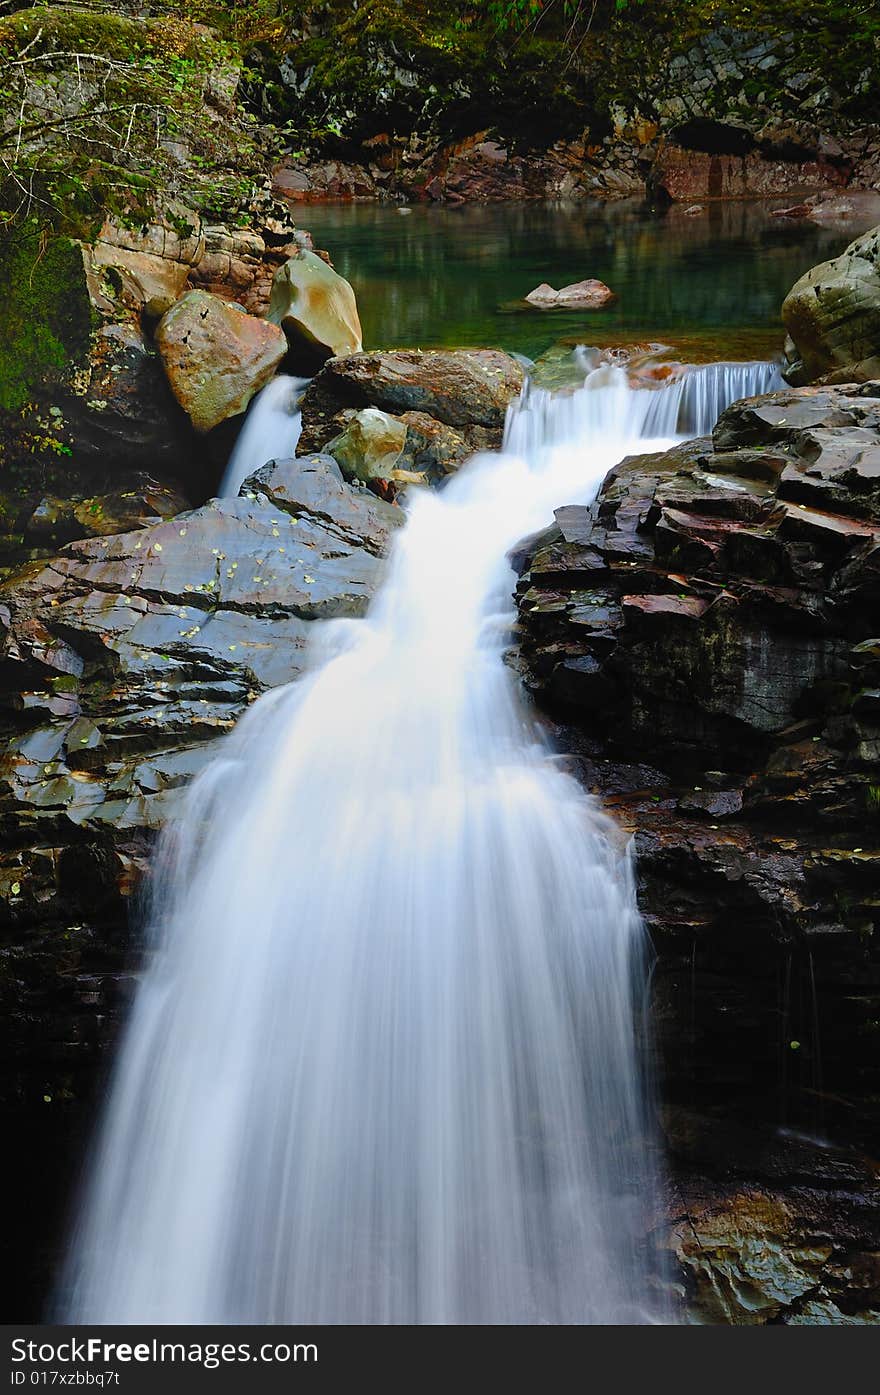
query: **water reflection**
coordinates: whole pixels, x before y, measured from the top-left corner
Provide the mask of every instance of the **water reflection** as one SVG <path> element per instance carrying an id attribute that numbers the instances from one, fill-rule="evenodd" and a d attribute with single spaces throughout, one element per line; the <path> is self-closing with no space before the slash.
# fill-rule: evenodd
<path id="1" fill-rule="evenodd" d="M 597 342 L 681 333 L 705 335 L 722 356 L 732 352 L 727 331 L 746 328 L 767 330 L 768 353 L 781 337 L 778 307 L 794 280 L 816 262 L 839 252 L 864 228 L 854 220 L 845 229 L 771 218 L 769 213 L 786 201 L 707 204 L 699 215 L 687 215 L 681 205 L 655 214 L 639 203 L 511 204 L 413 208 L 405 218 L 394 205 L 311 205 L 299 214 L 319 245 L 329 247 L 336 266 L 356 287 L 366 346 L 495 345 L 535 356 L 556 339 L 569 336 Z M 517 302 L 540 281 L 558 285 L 594 276 L 612 286 L 619 298 L 601 312 L 545 312 L 519 309 Z"/>

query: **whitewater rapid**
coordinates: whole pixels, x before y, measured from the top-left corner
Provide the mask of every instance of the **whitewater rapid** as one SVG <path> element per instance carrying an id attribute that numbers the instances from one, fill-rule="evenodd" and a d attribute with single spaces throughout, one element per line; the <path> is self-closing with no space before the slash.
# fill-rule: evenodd
<path id="1" fill-rule="evenodd" d="M 365 619 L 315 625 L 307 676 L 258 700 L 191 788 L 157 855 L 148 960 L 120 1052 L 58 1303 L 65 1321 L 116 1323 L 636 1323 L 668 1320 L 653 1233 L 657 1226 L 657 1140 L 640 1039 L 648 956 L 625 839 L 549 751 L 503 659 L 514 617 L 509 549 L 550 520 L 557 505 L 592 498 L 608 468 L 625 455 L 667 445 L 643 435 L 656 392 L 631 392 L 620 370 L 601 368 L 570 396 L 531 392 L 510 414 L 503 452 L 474 458 L 441 492 L 415 491 L 382 587 Z"/>

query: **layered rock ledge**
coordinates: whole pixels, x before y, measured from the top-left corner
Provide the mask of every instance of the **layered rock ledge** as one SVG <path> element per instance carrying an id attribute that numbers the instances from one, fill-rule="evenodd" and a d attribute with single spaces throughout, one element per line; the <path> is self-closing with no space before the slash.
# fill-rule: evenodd
<path id="1" fill-rule="evenodd" d="M 666 1124 L 676 1164 L 675 1244 L 696 1310 L 713 1321 L 861 1321 L 880 1306 L 880 1204 L 875 1157 L 880 1130 L 878 871 L 880 864 L 880 383 L 777 393 L 733 405 L 718 421 L 713 437 L 623 462 L 609 473 L 595 505 L 558 508 L 555 526 L 525 546 L 519 587 L 520 663 L 536 700 L 556 720 L 560 745 L 636 841 L 641 905 L 658 954 L 655 1010 L 663 1059 Z"/>
<path id="2" fill-rule="evenodd" d="M 362 614 L 378 581 L 390 533 L 402 520 L 402 510 L 346 485 L 331 457 L 311 456 L 265 467 L 250 479 L 241 498 L 218 501 L 133 533 L 75 541 L 53 558 L 21 568 L 0 589 L 0 716 L 6 753 L 0 765 L 0 977 L 2 1098 L 15 1144 L 5 1155 L 3 1174 L 10 1194 L 23 1199 L 7 1238 L 34 1265 L 15 1268 L 8 1309 L 33 1318 L 53 1263 L 61 1213 L 82 1152 L 87 1105 L 132 982 L 138 938 L 129 924 L 129 901 L 142 879 L 153 838 L 182 788 L 214 753 L 215 743 L 259 694 L 299 675 L 312 620 Z"/>

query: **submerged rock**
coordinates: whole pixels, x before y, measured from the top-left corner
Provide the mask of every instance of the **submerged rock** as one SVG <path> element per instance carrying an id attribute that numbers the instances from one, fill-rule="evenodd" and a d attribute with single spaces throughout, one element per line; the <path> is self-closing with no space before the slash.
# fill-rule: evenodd
<path id="1" fill-rule="evenodd" d="M 241 308 L 201 290 L 191 290 L 161 318 L 154 337 L 173 393 L 198 432 L 206 433 L 228 418 L 243 413 L 252 397 L 271 379 L 286 353 L 286 338 L 276 325 L 247 314 Z"/>
<path id="2" fill-rule="evenodd" d="M 268 312 L 269 320 L 283 328 L 290 343 L 293 369 L 308 372 L 314 370 L 316 353 L 319 362 L 328 357 L 355 353 L 362 348 L 362 333 L 354 292 L 350 284 L 319 256 L 309 250 L 301 250 L 275 272 Z"/>
<path id="3" fill-rule="evenodd" d="M 820 379 L 831 382 L 867 381 L 880 376 L 880 266 L 878 262 L 879 226 L 857 239 L 839 256 L 812 268 L 793 287 L 783 303 L 782 317 L 790 339 L 789 362 L 784 375 L 792 384 L 804 384 Z"/>

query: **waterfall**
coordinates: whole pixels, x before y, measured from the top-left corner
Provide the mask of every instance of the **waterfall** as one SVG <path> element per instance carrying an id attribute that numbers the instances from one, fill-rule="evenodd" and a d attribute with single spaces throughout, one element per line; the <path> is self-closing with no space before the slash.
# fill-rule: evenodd
<path id="1" fill-rule="evenodd" d="M 289 459 L 294 455 L 301 428 L 301 419 L 298 406 L 309 380 L 278 374 L 257 395 L 252 401 L 218 489 L 218 497 L 235 497 L 248 476 L 272 459 Z"/>
<path id="2" fill-rule="evenodd" d="M 787 386 L 776 362 L 746 362 L 714 363 L 691 368 L 680 377 L 653 394 L 645 421 L 645 432 L 650 435 L 664 437 L 679 435 L 699 437 L 710 433 L 722 412 L 734 401 L 782 389 Z"/>
<path id="3" fill-rule="evenodd" d="M 631 390 L 621 369 L 600 367 L 574 395 L 526 394 L 511 411 L 503 452 L 475 457 L 440 493 L 416 490 L 369 616 L 314 626 L 307 676 L 258 700 L 191 788 L 159 848 L 147 965 L 124 1037 L 58 1304 L 64 1321 L 118 1323 L 630 1323 L 667 1320 L 648 1234 L 656 1222 L 655 1133 L 638 1043 L 648 961 L 629 852 L 617 828 L 551 754 L 503 658 L 514 614 L 508 550 L 563 503 L 592 498 L 608 468 L 628 453 L 660 447 L 641 434 L 656 393 Z"/>

